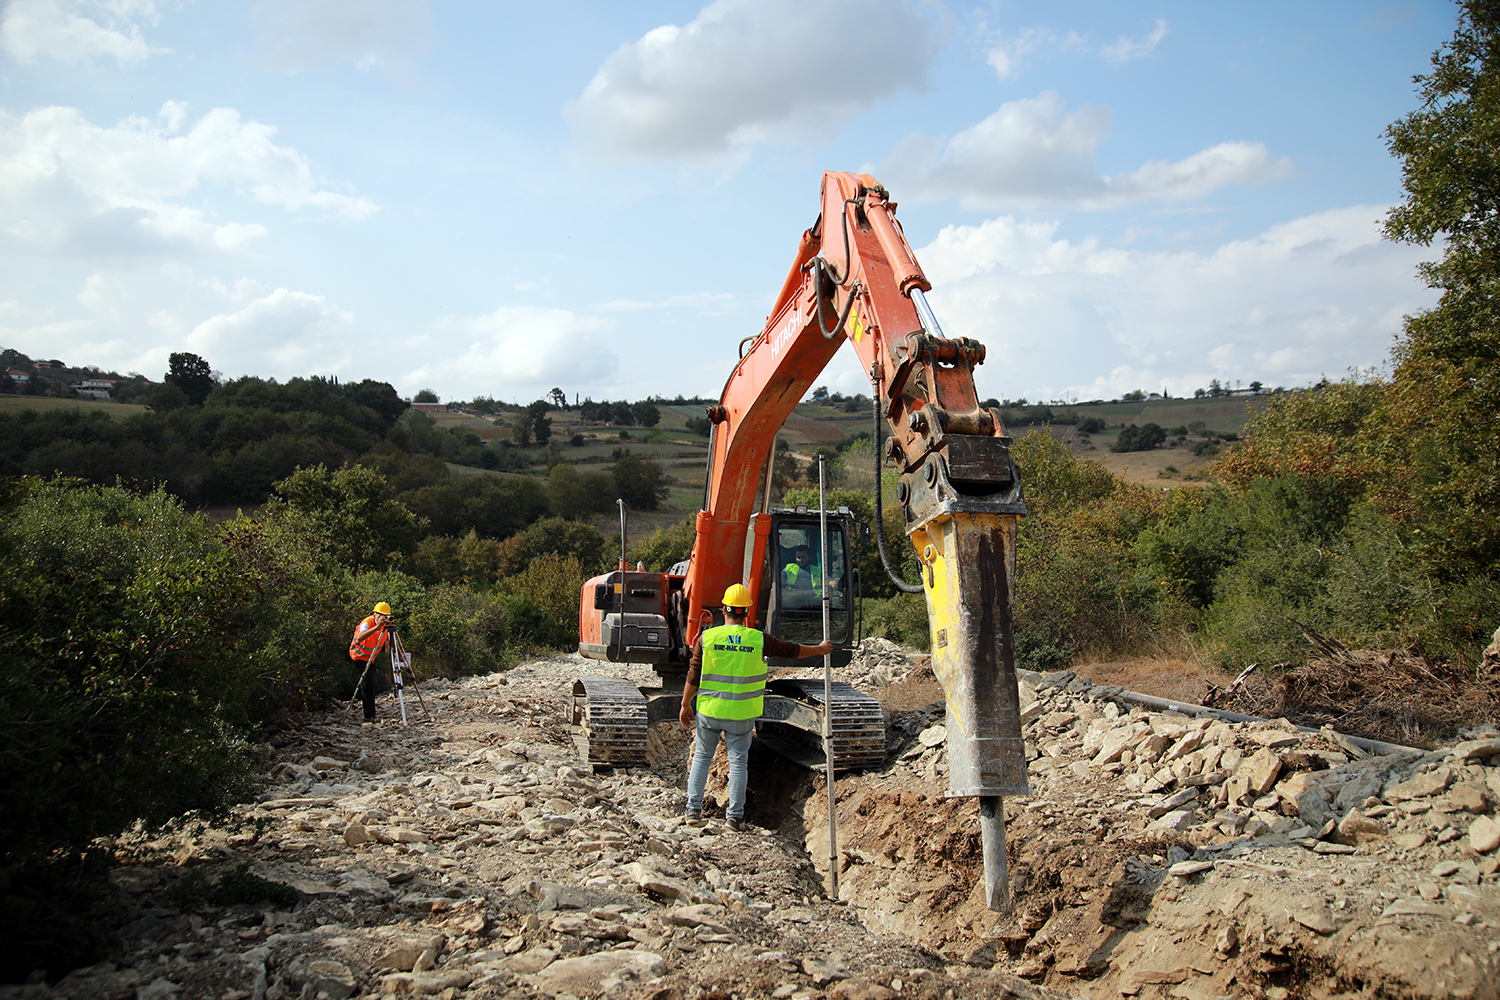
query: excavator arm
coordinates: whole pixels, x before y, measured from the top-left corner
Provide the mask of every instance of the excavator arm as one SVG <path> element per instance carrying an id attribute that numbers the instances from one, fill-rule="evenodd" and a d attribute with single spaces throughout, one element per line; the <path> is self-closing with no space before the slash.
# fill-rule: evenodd
<path id="1" fill-rule="evenodd" d="M 713 426 L 708 484 L 684 588 L 686 640 L 691 644 L 727 586 L 742 582 L 745 525 L 769 479 L 774 436 L 846 339 L 859 357 L 890 435 L 885 455 L 902 471 L 897 493 L 923 578 L 908 587 L 925 593 L 932 633 L 933 667 L 947 698 L 950 796 L 979 797 L 986 866 L 986 895 L 991 909 L 1007 908 L 1002 796 L 1028 793 L 1010 613 L 1014 592 L 1016 520 L 1026 509 L 1000 415 L 978 405 L 972 370 L 985 359 L 984 346 L 968 338 L 945 338 L 924 297 L 930 286 L 905 239 L 886 191 L 870 176 L 828 171 L 824 176 L 820 219 L 802 236 L 794 262 L 762 332 L 748 344 L 709 415 Z"/>

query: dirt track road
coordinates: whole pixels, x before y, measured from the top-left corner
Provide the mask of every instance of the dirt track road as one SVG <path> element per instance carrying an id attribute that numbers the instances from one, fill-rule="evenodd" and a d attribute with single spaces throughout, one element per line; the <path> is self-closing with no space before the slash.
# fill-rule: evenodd
<path id="1" fill-rule="evenodd" d="M 1486 849 L 1500 794 L 1500 743 L 1476 739 L 1450 752 L 1360 761 L 1326 738 L 1301 738 L 1274 724 L 1239 726 L 1121 710 L 1103 690 L 1066 676 L 1027 695 L 1032 797 L 1006 801 L 1016 912 L 995 916 L 978 904 L 978 826 L 973 802 L 944 799 L 943 715 L 919 660 L 882 647 L 848 676 L 887 702 L 891 743 L 886 767 L 839 780 L 840 901 L 826 901 L 825 797 L 817 778 L 767 753 L 755 753 L 749 830 L 682 825 L 684 735 L 668 726 L 652 731 L 653 771 L 592 773 L 579 756 L 565 714 L 572 677 L 598 668 L 572 656 L 528 663 L 507 674 L 422 685 L 431 718 L 409 703 L 413 724 L 402 728 L 387 701 L 374 727 L 332 712 L 275 734 L 268 788 L 233 824 L 120 847 L 121 960 L 82 970 L 46 970 L 46 983 L 0 988 L 0 996 L 235 1000 L 423 994 L 459 998 L 534 996 L 943 998 L 1005 996 L 1497 997 L 1500 901 L 1493 844 Z M 248 874 L 292 887 L 296 900 L 227 902 L 213 886 L 245 883 Z"/>

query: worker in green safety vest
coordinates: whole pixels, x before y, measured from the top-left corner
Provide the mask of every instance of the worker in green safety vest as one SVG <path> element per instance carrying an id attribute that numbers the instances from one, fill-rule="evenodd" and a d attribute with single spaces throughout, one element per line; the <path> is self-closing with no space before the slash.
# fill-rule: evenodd
<path id="1" fill-rule="evenodd" d="M 704 630 L 695 641 L 683 694 L 679 719 L 684 728 L 695 728 L 695 746 L 688 782 L 686 821 L 693 826 L 703 822 L 704 793 L 711 763 L 722 733 L 726 746 L 729 765 L 726 824 L 731 831 L 743 830 L 749 749 L 756 721 L 762 713 L 768 669 L 765 656 L 790 659 L 827 655 L 833 650 L 830 640 L 812 646 L 789 642 L 747 627 L 746 619 L 751 600 L 749 589 L 737 583 L 727 589 L 723 599 L 726 624 Z"/>
<path id="2" fill-rule="evenodd" d="M 790 589 L 815 590 L 821 586 L 820 569 L 811 563 L 811 548 L 805 544 L 796 546 L 793 555 L 793 561 L 787 563 L 782 572 L 783 586 Z"/>

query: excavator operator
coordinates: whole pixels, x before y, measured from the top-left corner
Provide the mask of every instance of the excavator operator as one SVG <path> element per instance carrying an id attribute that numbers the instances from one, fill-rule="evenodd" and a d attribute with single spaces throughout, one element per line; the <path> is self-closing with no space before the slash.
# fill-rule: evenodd
<path id="1" fill-rule="evenodd" d="M 783 568 L 783 584 L 786 589 L 817 590 L 821 582 L 819 568 L 812 564 L 811 548 L 805 544 L 796 545 L 793 555 L 793 560 Z"/>
<path id="2" fill-rule="evenodd" d="M 731 831 L 743 830 L 749 749 L 756 721 L 762 713 L 768 669 L 764 657 L 797 658 L 827 655 L 833 650 L 828 639 L 814 646 L 792 643 L 745 626 L 751 599 L 749 588 L 737 583 L 727 589 L 723 599 L 725 624 L 702 631 L 694 643 L 678 718 L 684 728 L 695 728 L 695 745 L 688 783 L 686 818 L 689 825 L 700 825 L 703 820 L 704 793 L 710 766 L 722 733 L 725 740 L 729 764 L 726 824 Z"/>

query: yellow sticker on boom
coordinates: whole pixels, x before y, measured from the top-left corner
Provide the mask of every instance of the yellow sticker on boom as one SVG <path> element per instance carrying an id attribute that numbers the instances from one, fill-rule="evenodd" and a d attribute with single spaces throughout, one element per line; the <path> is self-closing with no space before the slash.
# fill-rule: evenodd
<path id="1" fill-rule="evenodd" d="M 857 309 L 851 311 L 850 320 L 853 331 L 852 337 L 855 342 L 859 343 L 865 330 L 863 325 L 860 320 Z"/>

